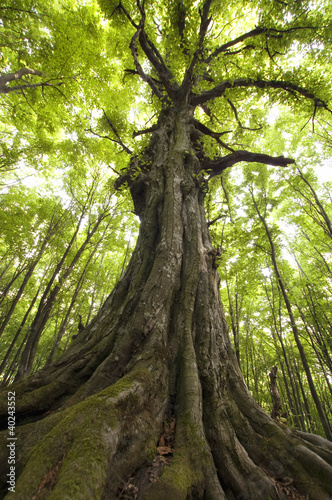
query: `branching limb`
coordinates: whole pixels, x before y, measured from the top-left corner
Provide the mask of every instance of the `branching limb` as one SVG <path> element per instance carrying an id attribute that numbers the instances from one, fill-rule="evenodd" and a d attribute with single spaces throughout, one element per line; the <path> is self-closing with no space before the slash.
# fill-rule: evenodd
<path id="1" fill-rule="evenodd" d="M 233 131 L 224 131 L 220 133 L 216 132 L 213 131 L 203 124 L 196 119 L 193 120 L 193 121 L 195 128 L 201 132 L 206 135 L 208 135 L 215 139 L 221 146 L 230 151 L 234 152 L 235 151 L 222 141 L 220 139 L 221 136 L 232 132 Z"/>
<path id="2" fill-rule="evenodd" d="M 41 82 L 43 83 L 33 84 L 29 84 L 21 85 L 13 87 L 5 87 L 0 93 L 5 94 L 16 91 L 19 92 L 29 89 L 40 87 L 52 87 L 58 90 L 60 90 L 57 88 L 63 84 L 63 82 L 59 82 L 54 84 L 52 84 L 48 82 Z"/>
<path id="3" fill-rule="evenodd" d="M 249 46 L 249 44 L 237 50 L 232 51 L 228 50 L 224 53 L 227 55 L 235 55 L 240 53 L 246 50 L 251 50 L 256 49 L 256 46 L 251 44 Z"/>
<path id="4" fill-rule="evenodd" d="M 235 151 L 225 157 L 212 160 L 206 160 L 203 164 L 203 169 L 211 173 L 208 180 L 217 175 L 221 174 L 224 169 L 231 167 L 237 163 L 242 162 L 254 162 L 266 164 L 270 165 L 275 166 L 285 167 L 290 164 L 295 163 L 295 160 L 290 158 L 286 158 L 283 156 L 275 157 L 265 154 L 255 153 L 244 150 L 238 150 L 240 151 Z"/>
<path id="5" fill-rule="evenodd" d="M 114 139 L 106 135 L 106 136 L 101 135 L 93 131 L 91 128 L 86 130 L 88 131 L 97 137 L 107 139 L 121 146 L 126 153 L 130 155 L 134 154 L 133 153 L 123 142 L 121 139 L 114 126 L 107 116 L 104 110 L 103 109 L 104 115 L 110 127 L 114 133 L 117 139 Z"/>
<path id="6" fill-rule="evenodd" d="M 24 97 L 26 99 L 24 92 L 26 90 L 41 87 L 42 89 L 42 95 L 45 100 L 44 91 L 47 87 L 56 89 L 66 100 L 67 98 L 65 95 L 60 89 L 59 87 L 64 84 L 64 81 L 58 81 L 55 83 L 50 83 L 59 79 L 57 78 L 52 78 L 46 81 L 34 84 L 26 83 L 17 86 L 7 87 L 7 85 L 9 82 L 21 79 L 23 80 L 23 76 L 28 75 L 32 75 L 43 76 L 43 73 L 39 71 L 27 68 L 22 68 L 16 72 L 0 76 L 0 94 L 8 94 L 12 92 L 16 92 L 21 93 Z M 69 79 L 75 79 L 75 75 L 74 77 L 69 77 Z"/>
<path id="7" fill-rule="evenodd" d="M 133 136 L 133 138 L 138 137 L 136 136 L 143 135 L 149 133 L 151 133 L 155 131 L 159 128 L 158 124 L 154 124 L 152 127 L 138 131 L 134 131 Z"/>
<path id="8" fill-rule="evenodd" d="M 213 0 L 206 0 L 204 4 L 202 13 L 201 14 L 201 21 L 200 26 L 199 37 L 196 49 L 191 62 L 185 74 L 181 87 L 181 93 L 186 93 L 188 90 L 192 81 L 193 73 L 200 56 L 202 55 L 203 49 L 204 40 L 207 32 L 208 27 L 212 19 L 209 17 L 209 13 L 212 1 Z"/>
<path id="9" fill-rule="evenodd" d="M 34 75 L 41 76 L 43 75 L 41 71 L 36 70 L 28 68 L 22 68 L 12 73 L 5 74 L 1 76 L 0 77 L 0 93 L 5 93 L 4 90 L 9 82 L 22 79 L 24 77 L 22 76 L 30 75 Z"/>
<path id="10" fill-rule="evenodd" d="M 142 3 L 138 0 L 138 6 L 142 17 L 136 33 L 133 38 L 134 42 L 138 38 L 142 49 L 146 55 L 150 62 L 157 72 L 160 79 L 168 95 L 172 98 L 174 97 L 174 91 L 178 88 L 177 84 L 173 84 L 170 82 L 175 80 L 169 68 L 165 64 L 162 56 L 157 48 L 148 37 L 144 28 L 145 24 L 145 19 L 144 2 Z M 155 85 L 154 87 L 159 93 L 158 97 L 161 98 L 163 95 Z M 152 78 L 146 75 L 150 80 L 150 82 L 154 83 Z M 137 67 L 134 54 L 133 53 L 136 67 Z M 132 49 L 132 42 L 130 46 Z"/>
<path id="11" fill-rule="evenodd" d="M 218 48 L 204 60 L 208 64 L 221 53 L 226 51 L 231 47 L 251 37 L 255 37 L 267 31 L 267 28 L 260 28 L 256 27 L 256 28 L 240 36 L 235 39 L 228 42 L 224 44 Z"/>
<path id="12" fill-rule="evenodd" d="M 134 75 L 139 75 L 138 71 L 134 69 L 125 69 L 124 71 L 125 75 L 124 74 L 123 83 L 125 79 L 127 77 L 125 76 Z M 152 77 L 151 76 L 151 80 L 156 84 L 159 89 L 162 85 L 161 81 L 156 78 Z"/>
<path id="13" fill-rule="evenodd" d="M 158 98 L 162 98 L 164 96 L 157 87 L 153 81 L 151 77 L 144 72 L 142 67 L 139 62 L 137 50 L 135 45 L 137 38 L 139 38 L 144 26 L 144 18 L 143 16 L 137 30 L 133 36 L 130 43 L 130 47 L 134 61 L 136 69 L 142 80 L 149 84 L 153 92 Z"/>
<path id="14" fill-rule="evenodd" d="M 10 6 L 1 6 L 0 8 L 0 12 L 3 11 L 8 10 L 20 13 L 27 13 L 33 15 L 38 15 L 37 12 L 36 12 L 32 10 L 27 10 L 19 8 L 17 8 Z"/>
<path id="15" fill-rule="evenodd" d="M 126 152 L 131 155 L 132 155 L 132 151 L 123 143 L 116 129 L 110 120 L 107 116 L 105 111 L 103 110 L 104 115 L 110 127 L 116 136 L 117 138 L 117 143 L 121 145 Z"/>
<path id="16" fill-rule="evenodd" d="M 306 89 L 287 81 L 269 80 L 254 80 L 250 78 L 233 80 L 235 81 L 226 80 L 222 82 L 209 91 L 204 92 L 199 95 L 193 95 L 191 99 L 191 104 L 195 106 L 200 105 L 214 98 L 224 95 L 225 91 L 230 88 L 249 87 L 254 87 L 264 89 L 271 89 L 271 88 L 283 90 L 292 94 L 295 96 L 298 94 L 313 101 L 318 108 L 323 108 L 331 112 L 328 107 L 327 103 L 317 97 Z"/>
<path id="17" fill-rule="evenodd" d="M 138 29 L 139 26 L 136 24 L 128 12 L 120 1 L 120 2 L 116 8 L 114 10 L 111 16 L 111 18 L 113 14 L 117 9 L 122 10 L 122 11 L 125 15 L 129 21 L 135 29 Z"/>
<path id="18" fill-rule="evenodd" d="M 107 139 L 114 143 L 119 144 L 124 150 L 126 152 L 129 154 L 132 154 L 131 150 L 124 145 L 123 143 L 106 135 L 101 135 L 89 128 L 85 130 L 91 133 L 95 136 L 100 138 Z"/>
<path id="19" fill-rule="evenodd" d="M 166 66 L 162 57 L 160 53 L 154 44 L 148 38 L 144 30 L 142 30 L 140 34 L 139 39 L 141 46 L 146 55 L 153 66 L 156 70 L 161 81 L 167 93 L 171 98 L 174 97 L 174 91 L 178 89 L 178 84 L 174 83 L 173 84 L 170 82 L 175 80 L 170 70 Z"/>
<path id="20" fill-rule="evenodd" d="M 232 109 L 237 122 L 240 127 L 241 128 L 246 130 L 257 131 L 262 129 L 262 126 L 260 126 L 256 128 L 252 128 L 243 126 L 240 121 L 238 117 L 237 109 L 236 108 L 232 102 L 231 100 L 227 99 L 227 101 Z"/>
<path id="21" fill-rule="evenodd" d="M 302 26 L 303 27 L 298 26 L 298 27 L 291 28 L 283 30 L 276 29 L 263 27 L 257 27 L 250 31 L 222 45 L 206 58 L 205 61 L 208 64 L 222 52 L 227 52 L 228 54 L 228 49 L 240 43 L 249 38 L 256 37 L 262 34 L 266 34 L 267 37 L 274 38 L 281 38 L 284 34 L 289 33 L 293 31 L 308 29 L 315 30 L 319 28 L 311 26 L 306 27 Z M 253 48 L 253 46 L 247 46 L 246 48 Z"/>
<path id="22" fill-rule="evenodd" d="M 208 227 L 209 227 L 214 224 L 218 221 L 222 219 L 228 217 L 226 216 L 228 215 L 222 214 L 207 222 Z"/>
<path id="23" fill-rule="evenodd" d="M 57 88 L 63 84 L 63 82 L 51 83 L 52 79 L 42 82 L 34 84 L 24 83 L 24 84 L 11 87 L 8 87 L 7 84 L 13 81 L 20 80 L 27 75 L 39 76 L 43 76 L 43 73 L 40 71 L 28 68 L 21 68 L 15 72 L 6 74 L 0 76 L 0 94 L 7 94 L 11 92 L 19 92 L 29 88 L 46 87 L 53 87 Z"/>

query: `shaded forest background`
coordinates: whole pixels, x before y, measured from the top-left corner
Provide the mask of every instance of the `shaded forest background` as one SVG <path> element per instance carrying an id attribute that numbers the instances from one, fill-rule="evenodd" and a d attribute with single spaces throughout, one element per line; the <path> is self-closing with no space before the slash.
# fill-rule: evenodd
<path id="1" fill-rule="evenodd" d="M 146 136 L 137 136 L 137 130 L 152 126 L 144 95 L 134 78 L 123 70 L 132 64 L 122 58 L 121 40 L 105 24 L 95 4 L 79 5 L 75 3 L 53 7 L 40 2 L 15 2 L 0 8 L 1 26 L 1 62 L 0 93 L 1 106 L 0 201 L 0 382 L 4 387 L 17 378 L 39 369 L 57 359 L 79 332 L 80 323 L 87 324 L 95 315 L 123 272 L 135 245 L 139 224 L 126 191 L 115 191 L 113 185 L 119 171 L 127 166 L 135 132 L 140 149 L 147 144 Z M 303 109 L 303 119 L 294 124 L 288 103 L 276 103 L 267 114 L 263 101 L 254 96 L 238 110 L 231 101 L 223 103 L 230 111 L 229 127 L 233 129 L 233 144 L 243 144 L 250 139 L 261 150 L 294 158 L 296 165 L 280 169 L 256 164 L 239 166 L 225 171 L 220 179 L 211 180 L 206 207 L 221 280 L 220 291 L 237 356 L 247 385 L 257 402 L 270 413 L 272 406 L 268 374 L 273 366 L 278 365 L 278 383 L 282 404 L 282 419 L 295 428 L 324 435 L 313 392 L 319 400 L 326 415 L 332 415 L 332 321 L 331 302 L 332 282 L 331 159 L 331 123 L 313 116 L 307 121 L 307 109 Z M 20 68 L 31 69 L 13 79 L 7 77 Z M 130 90 L 141 96 L 132 103 Z M 209 137 L 211 150 L 211 157 L 216 146 Z"/>

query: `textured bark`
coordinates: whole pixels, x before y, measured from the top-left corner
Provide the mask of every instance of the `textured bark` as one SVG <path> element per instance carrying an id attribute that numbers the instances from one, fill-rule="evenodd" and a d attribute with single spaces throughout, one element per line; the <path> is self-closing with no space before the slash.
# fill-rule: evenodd
<path id="1" fill-rule="evenodd" d="M 219 293 L 219 279 L 204 210 L 205 184 L 200 177 L 200 165 L 191 142 L 192 110 L 187 104 L 163 111 L 144 157 L 145 170 L 129 184 L 141 224 L 137 245 L 125 273 L 97 316 L 82 332 L 57 362 L 12 387 L 16 391 L 17 441 L 17 483 L 15 493 L 8 493 L 8 498 L 25 500 L 34 498 L 71 499 L 120 499 L 120 492 L 136 491 L 139 498 L 148 499 L 286 499 L 288 494 L 308 494 L 311 499 L 328 500 L 332 494 L 332 444 L 322 438 L 294 431 L 272 420 L 255 402 L 247 390 L 231 345 Z M 1 435 L 2 445 L 1 469 L 6 493 L 7 453 L 6 444 L 7 434 L 5 430 Z M 7 390 L 2 394 L 1 411 L 3 429 L 7 427 Z M 173 429 L 174 435 L 165 442 L 166 429 Z M 163 461 L 163 453 L 170 453 Z"/>

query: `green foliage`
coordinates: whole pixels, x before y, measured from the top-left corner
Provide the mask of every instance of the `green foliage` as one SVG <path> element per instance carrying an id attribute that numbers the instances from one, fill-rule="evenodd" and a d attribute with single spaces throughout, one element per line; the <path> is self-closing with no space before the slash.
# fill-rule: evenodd
<path id="1" fill-rule="evenodd" d="M 224 191 L 216 190 L 226 218 L 226 225 L 223 219 L 215 224 L 212 234 L 216 246 L 222 244 L 222 262 L 219 268 L 222 280 L 221 295 L 228 312 L 228 324 L 237 326 L 235 330 L 240 349 L 241 368 L 249 388 L 258 402 L 268 410 L 271 406 L 268 379 L 269 369 L 276 364 L 279 368 L 278 383 L 288 424 L 317 433 L 323 433 L 311 396 L 301 361 L 294 341 L 290 322 L 271 263 L 271 251 L 264 228 L 258 217 L 250 195 L 252 188 L 261 213 L 265 214 L 276 250 L 277 261 L 293 305 L 296 320 L 311 372 L 327 414 L 331 411 L 329 379 L 332 367 L 330 354 L 331 342 L 331 236 L 313 193 L 312 188 L 327 217 L 331 216 L 330 182 L 320 184 L 312 168 L 302 175 L 310 184 L 310 188 L 301 177 L 297 167 L 285 171 L 259 166 L 246 166 L 241 173 L 239 169 L 223 176 Z M 213 205 L 214 209 L 209 218 L 215 218 L 217 205 Z M 227 304 L 231 304 L 233 319 Z M 234 327 L 230 328 L 234 337 Z"/>

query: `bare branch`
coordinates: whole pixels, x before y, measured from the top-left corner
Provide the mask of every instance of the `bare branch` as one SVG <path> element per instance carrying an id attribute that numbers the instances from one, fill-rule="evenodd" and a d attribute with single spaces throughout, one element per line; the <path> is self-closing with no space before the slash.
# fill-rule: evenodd
<path id="1" fill-rule="evenodd" d="M 191 99 L 191 104 L 195 106 L 200 105 L 214 98 L 224 95 L 225 91 L 230 88 L 247 87 L 254 87 L 264 89 L 272 89 L 270 88 L 279 89 L 291 93 L 295 96 L 299 94 L 306 98 L 313 100 L 315 105 L 319 108 L 323 108 L 331 112 L 328 108 L 328 104 L 317 97 L 306 89 L 287 81 L 269 80 L 254 80 L 250 78 L 244 79 L 235 79 L 234 81 L 226 80 L 222 82 L 209 91 L 204 92 L 199 95 L 193 95 Z"/>
<path id="2" fill-rule="evenodd" d="M 93 131 L 91 127 L 88 129 L 85 130 L 88 131 L 97 137 L 107 139 L 121 146 L 127 154 L 131 155 L 133 154 L 131 150 L 123 143 L 115 128 L 112 123 L 107 116 L 104 110 L 103 111 L 105 116 L 108 123 L 110 127 L 118 139 L 114 139 L 106 135 L 105 136 L 101 135 L 96 132 Z"/>
<path id="3" fill-rule="evenodd" d="M 203 124 L 196 119 L 193 120 L 193 121 L 195 128 L 201 132 L 206 135 L 208 135 L 215 139 L 218 143 L 219 144 L 226 149 L 232 152 L 234 152 L 234 150 L 226 144 L 220 140 L 220 136 L 233 132 L 231 131 L 224 131 L 220 133 L 216 132 L 213 131 Z"/>
<path id="4" fill-rule="evenodd" d="M 159 90 L 149 75 L 145 74 L 142 67 L 139 62 L 137 50 L 135 44 L 137 39 L 140 35 L 143 29 L 144 25 L 144 16 L 140 22 L 139 26 L 137 30 L 133 36 L 130 43 L 130 47 L 134 61 L 136 69 L 142 80 L 149 84 L 153 92 L 158 98 L 162 98 L 163 94 Z"/>
<path id="5" fill-rule="evenodd" d="M 133 134 L 133 138 L 138 137 L 136 136 L 143 135 L 149 133 L 151 133 L 155 131 L 159 128 L 158 124 L 154 124 L 152 127 L 138 131 L 134 131 Z"/>
<path id="6" fill-rule="evenodd" d="M 257 27 L 250 31 L 241 35 L 235 39 L 228 42 L 222 45 L 206 58 L 205 61 L 208 64 L 222 52 L 228 52 L 228 48 L 229 48 L 242 42 L 248 38 L 256 37 L 262 34 L 266 34 L 267 37 L 276 38 L 281 38 L 283 34 L 289 33 L 289 32 L 307 29 L 313 30 L 318 29 L 318 27 L 308 26 L 307 27 L 303 26 L 302 27 L 298 26 L 299 27 L 289 28 L 284 30 L 280 30 L 271 28 L 261 27 Z M 251 46 L 246 46 L 249 48 L 254 48 Z"/>
<path id="7" fill-rule="evenodd" d="M 256 28 L 240 36 L 235 39 L 224 44 L 217 49 L 205 59 L 205 62 L 209 64 L 209 63 L 221 53 L 227 51 L 228 48 L 238 44 L 239 43 L 251 37 L 255 37 L 267 31 L 267 28 L 260 28 L 256 27 Z"/>
<path id="8" fill-rule="evenodd" d="M 35 75 L 40 76 L 44 75 L 40 71 L 28 68 L 22 68 L 12 73 L 5 74 L 1 76 L 0 77 L 0 93 L 8 93 L 12 91 L 12 89 L 17 89 L 17 87 L 12 87 L 10 88 L 6 86 L 9 82 L 22 79 L 23 76 L 30 75 Z"/>
<path id="9" fill-rule="evenodd" d="M 206 0 L 203 7 L 203 11 L 201 14 L 201 19 L 199 35 L 197 46 L 191 62 L 185 74 L 181 87 L 181 93 L 185 93 L 189 90 L 193 75 L 193 73 L 200 56 L 202 55 L 203 47 L 204 40 L 207 32 L 208 27 L 212 19 L 209 17 L 209 13 L 212 1 L 213 0 Z"/>
<path id="10" fill-rule="evenodd" d="M 230 105 L 232 109 L 237 122 L 240 127 L 241 128 L 247 130 L 253 131 L 257 131 L 262 129 L 262 126 L 261 126 L 254 128 L 246 127 L 242 125 L 238 117 L 237 109 L 236 108 L 232 102 L 231 100 L 227 99 L 227 101 Z"/>
<path id="11" fill-rule="evenodd" d="M 206 160 L 203 164 L 203 169 L 209 172 L 211 172 L 209 178 L 210 179 L 215 176 L 220 174 L 227 168 L 231 167 L 237 163 L 242 162 L 253 162 L 266 164 L 270 165 L 275 166 L 285 167 L 291 164 L 295 163 L 295 160 L 290 158 L 286 158 L 283 156 L 275 157 L 265 154 L 255 153 L 244 150 L 239 150 L 232 153 L 224 157 L 212 160 Z"/>

